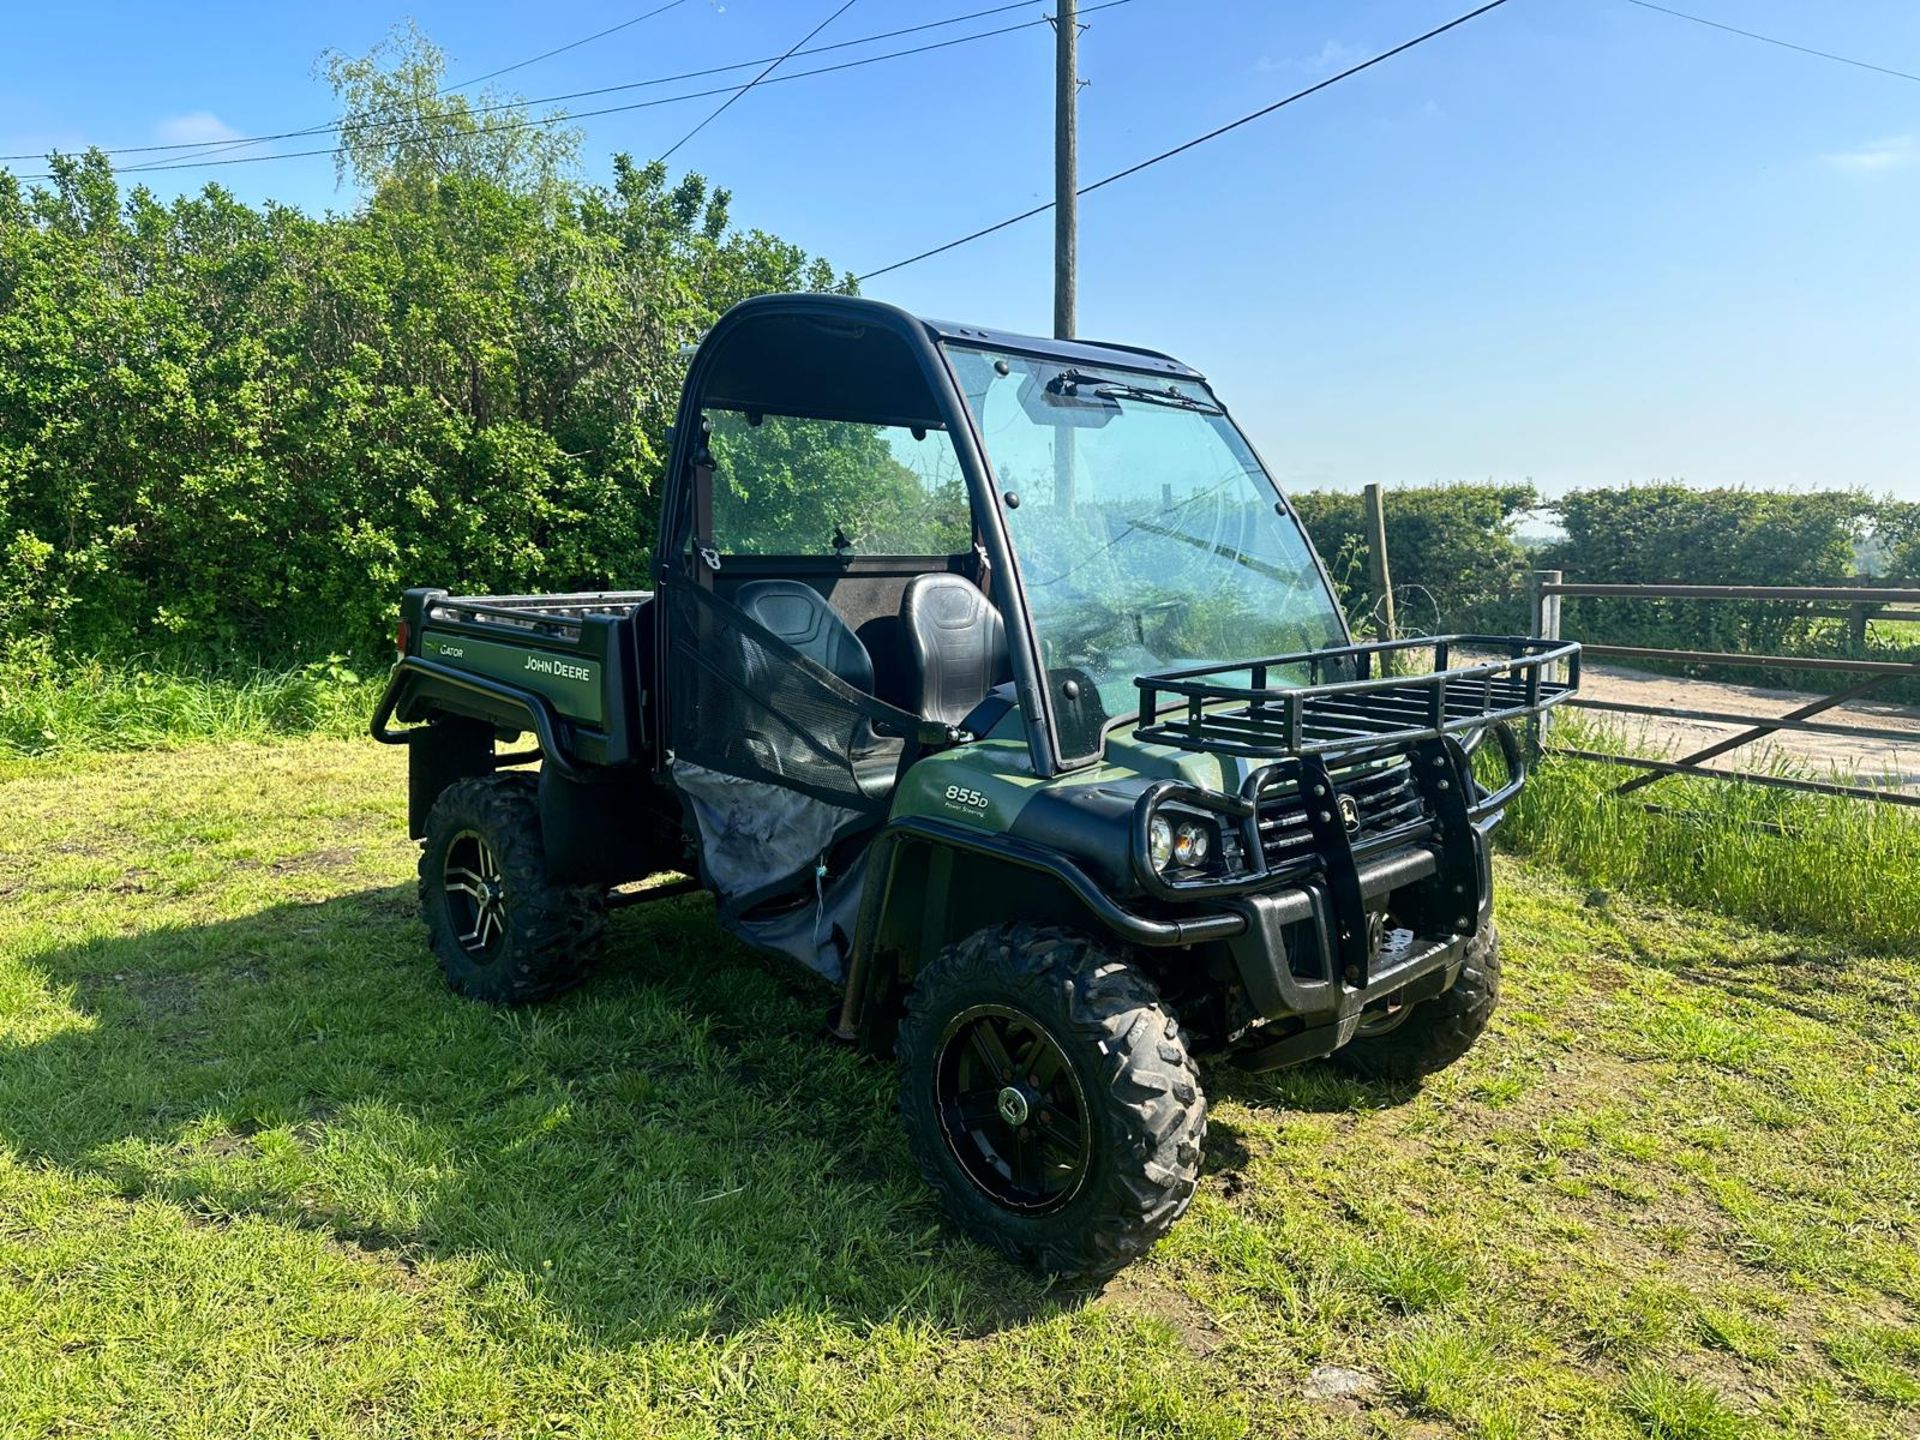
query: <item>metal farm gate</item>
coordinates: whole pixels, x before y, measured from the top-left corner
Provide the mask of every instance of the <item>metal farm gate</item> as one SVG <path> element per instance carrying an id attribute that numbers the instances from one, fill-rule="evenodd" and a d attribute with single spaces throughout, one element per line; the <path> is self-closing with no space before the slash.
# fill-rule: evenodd
<path id="1" fill-rule="evenodd" d="M 1836 706 L 1864 697 L 1897 678 L 1920 677 L 1920 664 L 1886 660 L 1762 655 L 1584 643 L 1583 656 L 1595 660 L 1649 660 L 1678 665 L 1708 665 L 1832 673 L 1842 687 L 1780 715 L 1757 715 L 1597 699 L 1578 693 L 1567 703 L 1585 710 L 1743 726 L 1739 732 L 1675 759 L 1655 759 L 1546 745 L 1547 752 L 1641 771 L 1613 791 L 1622 796 L 1638 791 L 1669 775 L 1690 775 L 1920 808 L 1920 791 L 1848 784 L 1747 769 L 1709 768 L 1705 763 L 1785 730 L 1920 745 L 1920 732 L 1818 718 Z M 1920 588 L 1600 584 L 1565 583 L 1562 571 L 1537 571 L 1532 582 L 1533 634 L 1548 639 L 1561 639 L 1562 597 L 1628 600 L 1789 601 L 1811 606 L 1810 615 L 1847 618 L 1855 648 L 1862 648 L 1869 619 L 1920 620 Z"/>

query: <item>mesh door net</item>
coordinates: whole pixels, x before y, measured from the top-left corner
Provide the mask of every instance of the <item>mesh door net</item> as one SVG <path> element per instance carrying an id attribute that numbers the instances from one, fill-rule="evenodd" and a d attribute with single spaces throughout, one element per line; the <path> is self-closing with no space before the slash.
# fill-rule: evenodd
<path id="1" fill-rule="evenodd" d="M 770 783 L 849 810 L 877 816 L 885 810 L 902 757 L 903 740 L 915 738 L 922 727 L 919 718 L 853 688 L 726 601 L 677 576 L 668 581 L 671 602 L 669 632 L 672 703 L 672 745 L 676 758 L 727 774 Z"/>

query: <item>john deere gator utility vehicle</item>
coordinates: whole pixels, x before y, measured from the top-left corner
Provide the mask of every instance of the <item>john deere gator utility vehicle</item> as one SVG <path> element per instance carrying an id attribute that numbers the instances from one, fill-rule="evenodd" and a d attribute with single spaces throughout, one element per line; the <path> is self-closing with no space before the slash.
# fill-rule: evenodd
<path id="1" fill-rule="evenodd" d="M 579 981 L 601 944 L 606 909 L 706 888 L 724 928 L 837 986 L 836 1034 L 897 1062 L 903 1123 L 919 1168 L 962 1230 L 1045 1272 L 1096 1277 L 1140 1255 L 1188 1206 L 1201 1170 L 1207 1116 L 1197 1055 L 1259 1071 L 1329 1055 L 1369 1075 L 1412 1079 L 1461 1057 L 1486 1025 L 1500 989 L 1487 838 L 1524 779 L 1527 753 L 1511 727 L 1563 699 L 1577 681 L 1577 646 L 1522 637 L 1467 635 L 1356 645 L 1300 522 L 1200 374 L 1161 353 L 928 322 L 862 298 L 797 294 L 754 299 L 729 310 L 694 352 L 672 435 L 651 591 L 535 596 L 405 592 L 396 665 L 373 731 L 410 749 L 410 830 L 421 841 L 420 900 L 433 949 L 456 990 L 494 1003 L 540 1000 Z"/>

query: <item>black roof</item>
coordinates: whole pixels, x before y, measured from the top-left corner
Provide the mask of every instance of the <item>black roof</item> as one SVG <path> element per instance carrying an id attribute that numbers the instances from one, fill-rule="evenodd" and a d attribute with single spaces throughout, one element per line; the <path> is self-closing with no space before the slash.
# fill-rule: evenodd
<path id="1" fill-rule="evenodd" d="M 1196 380 L 1204 378 L 1196 370 L 1163 353 L 1139 347 L 1080 339 L 1063 340 L 1030 336 L 983 327 L 924 319 L 920 321 L 935 338 L 980 345 L 984 347 L 1055 358 L 1079 364 L 1118 366 Z"/>
<path id="2" fill-rule="evenodd" d="M 863 297 L 819 292 L 801 292 L 759 295 L 737 303 L 724 319 L 745 320 L 762 313 L 807 314 L 829 323 L 837 319 L 849 324 L 876 321 L 890 328 L 916 327 L 935 340 L 946 340 L 1050 358 L 1074 364 L 1120 366 L 1194 380 L 1204 379 L 1200 372 L 1162 352 L 1135 346 L 1081 339 L 1060 340 L 915 316 L 892 304 Z"/>
<path id="3" fill-rule="evenodd" d="M 731 306 L 702 340 L 690 379 L 703 404 L 720 408 L 919 427 L 944 424 L 932 388 L 932 344 L 942 341 L 969 344 L 1079 366 L 1121 369 L 1198 381 L 1199 373 L 1166 355 L 1134 347 L 1075 340 L 1064 341 L 921 319 L 893 305 L 860 297 L 821 293 L 758 295 Z"/>

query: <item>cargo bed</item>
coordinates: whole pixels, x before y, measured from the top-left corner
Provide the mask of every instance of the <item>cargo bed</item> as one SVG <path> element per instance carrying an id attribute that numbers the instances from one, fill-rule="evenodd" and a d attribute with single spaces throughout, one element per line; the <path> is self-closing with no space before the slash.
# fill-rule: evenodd
<path id="1" fill-rule="evenodd" d="M 438 589 L 415 589 L 404 594 L 398 640 L 402 654 L 375 720 L 375 735 L 391 743 L 405 743 L 410 731 L 392 728 L 391 720 L 410 725 L 437 714 L 486 721 L 504 735 L 532 731 L 544 760 L 564 774 L 576 774 L 580 765 L 616 766 L 632 762 L 644 752 L 643 657 L 651 637 L 644 616 L 653 592 L 642 591 L 523 595 L 455 596 Z"/>

